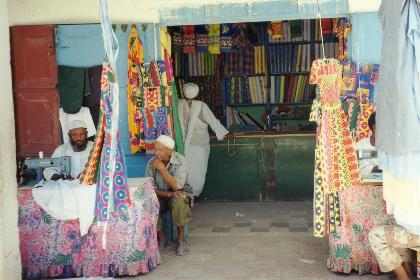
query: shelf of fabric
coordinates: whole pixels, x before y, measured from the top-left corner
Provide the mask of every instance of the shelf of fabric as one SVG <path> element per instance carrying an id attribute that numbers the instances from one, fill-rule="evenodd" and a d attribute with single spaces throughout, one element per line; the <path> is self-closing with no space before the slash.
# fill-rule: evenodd
<path id="1" fill-rule="evenodd" d="M 333 43 L 337 42 L 338 44 L 339 40 L 337 39 L 324 39 L 324 43 Z M 315 40 L 314 43 L 322 43 L 322 41 L 320 40 Z"/>
<path id="2" fill-rule="evenodd" d="M 311 41 L 289 41 L 287 42 L 270 42 L 269 45 L 281 45 L 296 44 L 311 44 Z"/>
<path id="3" fill-rule="evenodd" d="M 235 107 L 240 107 L 255 106 L 267 106 L 267 104 L 265 103 L 246 103 L 244 104 L 229 104 L 226 106 Z"/>
<path id="4" fill-rule="evenodd" d="M 309 118 L 299 118 L 283 117 L 279 117 L 271 116 L 271 121 L 284 121 L 297 120 L 295 121 L 302 120 L 309 121 Z"/>
<path id="5" fill-rule="evenodd" d="M 270 73 L 270 76 L 280 76 L 295 75 L 308 75 L 311 73 L 309 72 L 306 71 L 302 72 L 290 72 L 274 73 Z"/>
<path id="6" fill-rule="evenodd" d="M 302 105 L 308 106 L 312 105 L 312 102 L 285 102 L 281 103 L 269 103 L 273 106 L 293 106 L 300 105 L 304 106 Z"/>
<path id="7" fill-rule="evenodd" d="M 223 76 L 226 78 L 245 77 L 255 77 L 264 76 L 267 74 L 239 74 L 235 75 L 227 75 Z"/>

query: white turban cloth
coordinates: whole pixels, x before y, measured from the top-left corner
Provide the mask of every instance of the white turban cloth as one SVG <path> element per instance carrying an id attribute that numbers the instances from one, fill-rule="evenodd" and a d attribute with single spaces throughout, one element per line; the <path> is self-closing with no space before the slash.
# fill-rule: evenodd
<path id="1" fill-rule="evenodd" d="M 199 91 L 199 86 L 196 84 L 192 83 L 188 83 L 184 85 L 184 96 L 188 99 L 193 99 L 198 95 Z"/>
<path id="2" fill-rule="evenodd" d="M 171 137 L 165 135 L 161 135 L 157 138 L 156 142 L 158 142 L 168 148 L 172 150 L 173 150 L 175 146 L 175 142 L 174 141 Z"/>
<path id="3" fill-rule="evenodd" d="M 78 128 L 83 128 L 87 129 L 87 124 L 82 120 L 73 120 L 75 121 L 71 121 L 68 125 L 68 131 L 72 131 L 70 130 Z"/>

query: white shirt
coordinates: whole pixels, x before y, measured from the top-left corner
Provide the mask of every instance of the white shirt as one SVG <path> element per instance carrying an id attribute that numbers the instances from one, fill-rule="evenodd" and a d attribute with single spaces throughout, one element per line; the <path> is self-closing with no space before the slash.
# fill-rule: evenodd
<path id="1" fill-rule="evenodd" d="M 52 156 L 52 158 L 67 156 L 71 156 L 71 174 L 70 174 L 73 178 L 77 178 L 82 171 L 83 171 L 88 159 L 91 150 L 93 146 L 93 142 L 88 140 L 87 146 L 85 150 L 80 152 L 75 152 L 71 144 L 67 143 L 68 144 L 63 144 L 56 148 Z M 57 167 L 50 167 L 45 169 L 43 173 L 46 180 L 50 180 L 54 174 L 60 174 L 63 172 Z"/>

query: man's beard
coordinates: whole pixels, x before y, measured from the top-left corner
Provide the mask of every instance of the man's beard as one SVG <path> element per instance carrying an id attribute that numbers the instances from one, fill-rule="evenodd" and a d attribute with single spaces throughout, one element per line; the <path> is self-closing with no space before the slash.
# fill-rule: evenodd
<path id="1" fill-rule="evenodd" d="M 76 143 L 78 142 L 71 140 L 73 139 L 70 139 L 70 143 L 75 151 L 83 151 L 85 150 L 87 146 L 87 141 L 88 143 L 87 139 L 81 144 Z"/>

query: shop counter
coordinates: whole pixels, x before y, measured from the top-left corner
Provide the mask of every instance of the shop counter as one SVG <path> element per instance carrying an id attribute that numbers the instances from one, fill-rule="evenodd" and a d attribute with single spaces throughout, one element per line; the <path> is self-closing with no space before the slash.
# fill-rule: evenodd
<path id="1" fill-rule="evenodd" d="M 110 215 L 106 229 L 101 225 L 95 221 L 86 235 L 80 238 L 79 220 L 58 221 L 51 217 L 36 204 L 30 188 L 18 189 L 19 217 L 18 221 L 23 278 L 35 279 L 51 277 L 70 277 L 81 276 L 85 277 L 102 276 L 133 275 L 148 273 L 158 266 L 160 262 L 157 240 L 156 226 L 159 210 L 159 204 L 154 191 L 151 178 L 128 179 L 129 187 L 129 195 L 131 203 L 127 212 L 115 212 Z M 106 230 L 106 246 L 103 248 L 103 235 Z"/>
<path id="2" fill-rule="evenodd" d="M 234 140 L 217 141 L 213 136 L 210 140 L 211 148 L 205 185 L 202 198 L 211 200 L 228 201 L 261 201 L 284 200 L 310 200 L 313 196 L 314 153 L 316 137 L 315 132 L 299 132 L 270 132 L 236 133 Z"/>

